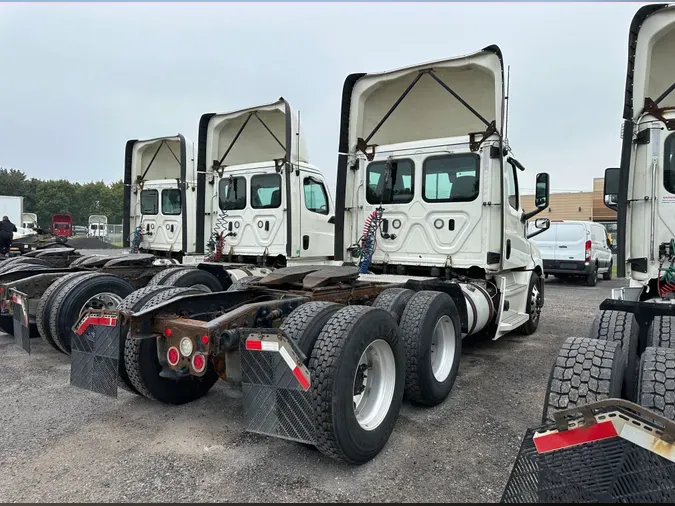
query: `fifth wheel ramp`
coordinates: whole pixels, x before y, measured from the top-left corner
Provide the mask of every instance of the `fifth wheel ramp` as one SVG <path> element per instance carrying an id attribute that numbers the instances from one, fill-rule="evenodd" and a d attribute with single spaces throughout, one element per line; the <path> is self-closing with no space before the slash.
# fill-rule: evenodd
<path id="1" fill-rule="evenodd" d="M 673 503 L 675 499 L 675 423 L 637 405 L 621 399 L 609 399 L 580 407 L 558 412 L 554 415 L 555 421 L 527 431 L 501 500 L 502 503 L 604 503 L 608 502 L 631 503 Z"/>

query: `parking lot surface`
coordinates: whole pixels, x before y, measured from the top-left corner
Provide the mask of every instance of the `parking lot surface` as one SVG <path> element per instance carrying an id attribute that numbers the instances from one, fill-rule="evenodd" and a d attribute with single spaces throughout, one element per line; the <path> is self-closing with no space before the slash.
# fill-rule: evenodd
<path id="1" fill-rule="evenodd" d="M 422 408 L 405 403 L 393 434 L 383 452 L 370 463 L 357 467 L 331 461 L 309 447 L 243 432 L 242 407 L 237 393 L 220 381 L 205 398 L 184 406 L 165 406 L 120 390 L 117 400 L 69 387 L 69 358 L 58 353 L 39 339 L 34 339 L 30 356 L 14 345 L 12 337 L 0 334 L 0 352 L 4 360 L 0 373 L 0 502 L 120 501 L 338 501 L 475 502 L 499 500 L 526 428 L 539 424 L 546 383 L 555 353 L 567 336 L 585 336 L 599 304 L 620 281 L 599 281 L 595 288 L 550 278 L 546 284 L 546 301 L 538 331 L 533 336 L 508 335 L 495 342 L 466 343 L 458 377 L 450 397 L 436 408 Z"/>

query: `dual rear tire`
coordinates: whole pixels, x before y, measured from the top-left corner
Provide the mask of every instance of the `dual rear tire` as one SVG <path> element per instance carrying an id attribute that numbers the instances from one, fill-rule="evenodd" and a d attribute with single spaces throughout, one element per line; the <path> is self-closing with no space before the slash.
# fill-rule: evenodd
<path id="1" fill-rule="evenodd" d="M 326 302 L 308 302 L 292 312 L 281 327 L 303 352 L 311 376 L 310 391 L 317 448 L 323 453 L 340 460 L 358 464 L 369 461 L 383 449 L 391 434 L 405 396 L 415 403 L 432 406 L 440 403 L 448 396 L 456 378 L 461 350 L 461 332 L 458 312 L 451 298 L 445 293 L 429 291 L 416 292 L 392 287 L 382 292 L 371 306 L 347 306 Z"/>

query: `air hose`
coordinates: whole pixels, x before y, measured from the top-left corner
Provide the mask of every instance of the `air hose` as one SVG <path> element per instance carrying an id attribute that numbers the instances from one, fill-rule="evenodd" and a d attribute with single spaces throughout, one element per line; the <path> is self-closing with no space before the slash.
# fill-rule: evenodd
<path id="1" fill-rule="evenodd" d="M 131 243 L 131 253 L 138 253 L 143 239 L 143 231 L 142 226 L 137 226 L 134 231 L 133 236 Z"/>
<path id="2" fill-rule="evenodd" d="M 376 248 L 376 233 L 380 225 L 383 209 L 381 206 L 371 212 L 371 213 L 366 219 L 364 223 L 363 233 L 360 239 L 359 252 L 360 259 L 359 266 L 359 273 L 363 274 L 367 274 L 374 253 Z"/>
<path id="3" fill-rule="evenodd" d="M 228 225 L 227 217 L 228 217 L 226 209 L 217 215 L 216 222 L 213 228 L 213 231 L 207 244 L 208 250 L 207 260 L 214 262 L 218 262 L 221 261 L 223 252 L 225 238 L 233 234 L 229 232 L 225 233 Z"/>

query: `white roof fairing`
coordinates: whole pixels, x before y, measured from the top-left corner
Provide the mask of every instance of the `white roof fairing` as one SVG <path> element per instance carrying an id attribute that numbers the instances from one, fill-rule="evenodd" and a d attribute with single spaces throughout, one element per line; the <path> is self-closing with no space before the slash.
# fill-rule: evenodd
<path id="1" fill-rule="evenodd" d="M 675 5 L 668 5 L 648 15 L 644 20 L 639 28 L 635 50 L 632 97 L 632 119 L 636 121 L 643 112 L 646 98 L 657 100 L 675 81 Z M 658 104 L 658 108 L 675 107 L 675 91 L 673 91 Z M 635 19 L 641 14 L 639 10 Z"/>
<path id="2" fill-rule="evenodd" d="M 137 177 L 143 175 L 143 180 L 175 179 L 181 177 L 181 165 L 182 161 L 181 142 L 185 140 L 187 162 L 192 156 L 193 142 L 179 134 L 176 135 L 136 141 L 133 145 L 131 167 L 131 184 L 135 182 Z"/>
<path id="3" fill-rule="evenodd" d="M 206 135 L 207 151 L 206 168 L 211 169 L 214 160 L 221 160 L 227 151 L 231 147 L 222 163 L 226 166 L 262 162 L 286 157 L 287 127 L 287 119 L 290 119 L 291 163 L 307 162 L 307 152 L 303 136 L 299 130 L 297 114 L 288 106 L 291 118 L 287 118 L 287 102 L 282 98 L 276 102 L 221 114 L 215 114 L 209 121 Z"/>
<path id="4" fill-rule="evenodd" d="M 494 49 L 486 49 L 467 55 L 430 62 L 385 72 L 367 74 L 357 81 L 352 89 L 349 124 L 349 147 L 354 150 L 358 138 L 366 139 L 421 71 L 432 68 L 435 75 L 489 122 L 494 121 L 498 132 L 501 128 L 504 95 L 503 84 L 503 69 L 498 47 Z M 461 136 L 486 130 L 486 124 L 473 113 L 430 75 L 423 75 L 367 144 L 385 145 L 403 142 Z"/>

